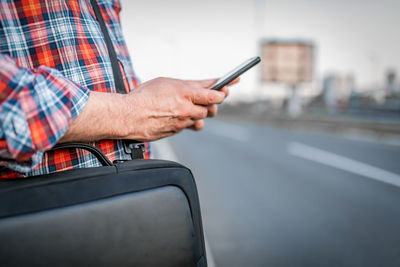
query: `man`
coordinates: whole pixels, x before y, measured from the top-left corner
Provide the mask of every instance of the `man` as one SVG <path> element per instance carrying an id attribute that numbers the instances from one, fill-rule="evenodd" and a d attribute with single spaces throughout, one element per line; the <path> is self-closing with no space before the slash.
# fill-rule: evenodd
<path id="1" fill-rule="evenodd" d="M 139 85 L 134 73 L 121 30 L 119 18 L 120 4 L 118 0 L 109 0 L 97 1 L 117 54 L 127 94 L 117 94 L 113 78 L 111 65 L 103 35 L 89 0 L 55 0 L 41 1 L 37 0 L 9 1 L 0 0 L 0 166 L 0 174 L 2 178 L 36 175 L 74 168 L 99 166 L 96 159 L 87 152 L 73 149 L 44 153 L 58 143 L 74 141 L 89 142 L 102 150 L 111 161 L 131 158 L 123 149 L 122 139 L 145 141 L 152 141 L 178 133 L 186 128 L 200 130 L 204 125 L 203 118 L 215 116 L 217 109 L 216 104 L 222 103 L 228 92 L 225 87 L 222 92 L 207 90 L 216 80 L 196 81 L 187 81 L 165 78 L 158 78 Z"/>

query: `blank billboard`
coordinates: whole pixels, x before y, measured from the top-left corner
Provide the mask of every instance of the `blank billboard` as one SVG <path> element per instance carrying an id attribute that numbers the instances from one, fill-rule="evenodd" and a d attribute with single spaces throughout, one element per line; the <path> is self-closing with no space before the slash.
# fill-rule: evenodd
<path id="1" fill-rule="evenodd" d="M 262 64 L 261 68 L 262 72 L 262 81 L 269 82 L 277 82 L 291 84 L 296 84 L 302 82 L 308 82 L 312 80 L 314 58 L 313 57 L 314 49 L 312 44 L 304 42 L 292 41 L 267 41 L 262 43 Z"/>

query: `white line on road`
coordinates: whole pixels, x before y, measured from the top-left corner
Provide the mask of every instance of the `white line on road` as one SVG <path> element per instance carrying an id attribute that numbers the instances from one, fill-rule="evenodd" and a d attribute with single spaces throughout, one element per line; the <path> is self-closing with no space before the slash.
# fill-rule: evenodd
<path id="1" fill-rule="evenodd" d="M 373 179 L 399 187 L 400 187 L 400 175 L 361 162 L 336 154 L 316 148 L 303 144 L 295 142 L 288 143 L 288 150 L 289 154 L 306 159 L 347 171 L 352 173 Z"/>
<path id="2" fill-rule="evenodd" d="M 352 141 L 373 143 L 376 144 L 381 144 L 391 146 L 400 146 L 400 139 L 396 138 L 379 138 L 375 137 L 358 135 L 354 134 L 344 134 L 343 136 L 344 138 Z"/>
<path id="3" fill-rule="evenodd" d="M 168 160 L 179 162 L 175 152 L 169 142 L 165 139 L 162 139 L 152 143 L 152 147 L 153 147 L 156 153 L 155 153 L 158 158 Z M 209 243 L 206 235 L 204 232 L 205 245 L 206 249 L 207 261 L 209 267 L 216 267 L 215 261 L 209 245 Z"/>

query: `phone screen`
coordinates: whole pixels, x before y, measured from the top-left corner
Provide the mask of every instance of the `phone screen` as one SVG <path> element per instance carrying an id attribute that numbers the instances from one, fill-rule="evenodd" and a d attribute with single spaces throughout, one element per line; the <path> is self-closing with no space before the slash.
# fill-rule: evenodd
<path id="1" fill-rule="evenodd" d="M 254 57 L 249 59 L 231 71 L 227 74 L 220 78 L 216 83 L 211 89 L 214 90 L 219 90 L 234 80 L 242 74 L 259 63 L 261 61 L 260 57 Z"/>

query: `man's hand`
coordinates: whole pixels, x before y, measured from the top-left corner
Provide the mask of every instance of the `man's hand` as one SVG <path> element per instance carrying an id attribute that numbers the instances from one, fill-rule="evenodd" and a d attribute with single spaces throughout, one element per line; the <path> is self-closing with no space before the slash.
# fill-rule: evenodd
<path id="1" fill-rule="evenodd" d="M 152 141 L 178 133 L 186 128 L 201 130 L 204 125 L 203 118 L 216 116 L 217 110 L 216 104 L 221 104 L 229 92 L 226 87 L 220 91 L 208 90 L 217 80 L 188 81 L 166 78 L 157 78 L 144 83 L 127 95 L 92 92 L 86 105 L 82 112 L 71 125 L 61 142 L 78 141 L 92 141 L 104 139 L 129 139 L 141 141 Z M 232 84 L 239 80 L 235 80 Z"/>

